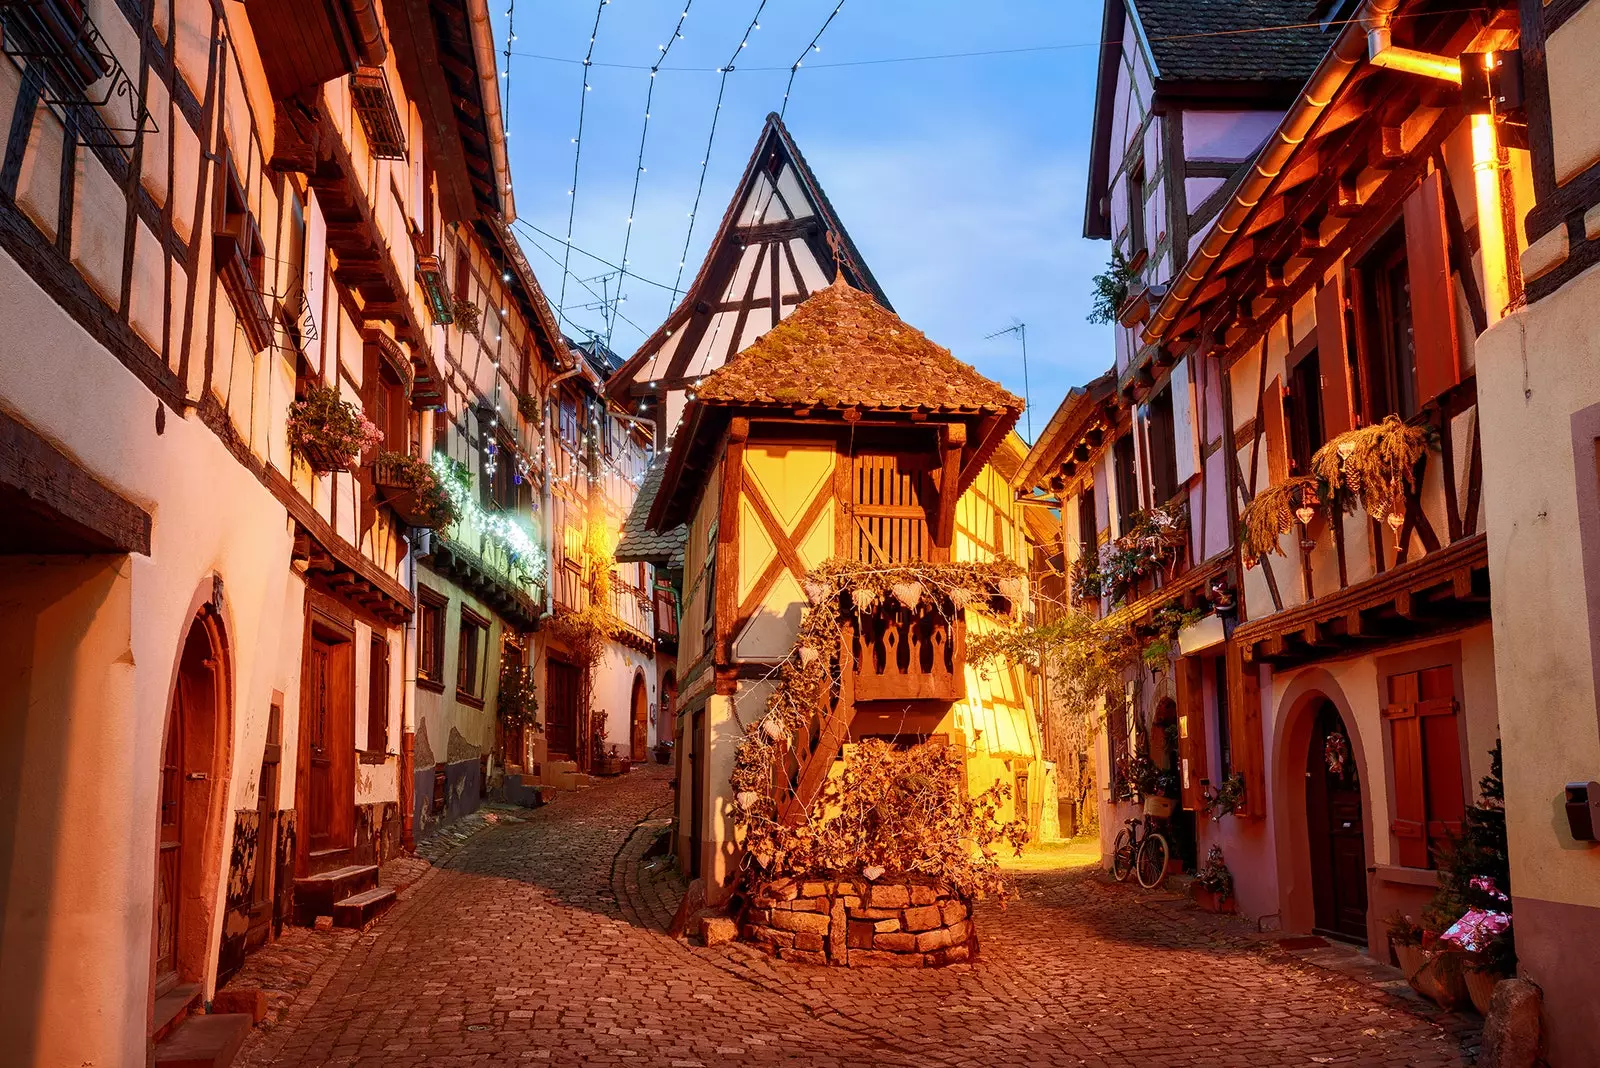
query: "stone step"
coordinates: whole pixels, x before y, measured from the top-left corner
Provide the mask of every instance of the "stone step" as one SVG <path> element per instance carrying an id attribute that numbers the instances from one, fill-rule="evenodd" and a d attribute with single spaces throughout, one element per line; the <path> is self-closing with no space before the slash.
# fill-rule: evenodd
<path id="1" fill-rule="evenodd" d="M 334 926 L 361 929 L 378 917 L 394 903 L 396 895 L 393 887 L 375 887 L 335 902 L 332 912 Z"/>
<path id="2" fill-rule="evenodd" d="M 322 850 L 312 851 L 308 856 L 308 869 L 313 875 L 326 873 L 348 866 L 350 862 L 350 856 L 351 850 L 347 848 L 332 848 Z"/>
<path id="3" fill-rule="evenodd" d="M 150 1038 L 152 1042 L 159 1043 L 179 1026 L 197 1008 L 202 991 L 201 985 L 196 983 L 178 984 L 156 999 L 151 1024 Z"/>
<path id="4" fill-rule="evenodd" d="M 252 1028 L 252 1017 L 247 1014 L 192 1015 L 155 1047 L 155 1068 L 224 1068 L 231 1064 Z"/>
<path id="5" fill-rule="evenodd" d="M 378 883 L 379 869 L 377 865 L 350 865 L 315 875 L 295 879 L 295 923 L 304 926 L 314 925 L 317 916 L 332 915 L 335 903 L 352 895 L 375 888 Z"/>

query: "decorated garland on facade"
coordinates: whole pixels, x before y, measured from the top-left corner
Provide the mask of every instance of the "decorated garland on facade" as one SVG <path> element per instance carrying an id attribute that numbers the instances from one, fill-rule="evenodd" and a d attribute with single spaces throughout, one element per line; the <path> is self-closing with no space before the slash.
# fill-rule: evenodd
<path id="1" fill-rule="evenodd" d="M 1287 556 L 1280 543 L 1282 536 L 1292 530 L 1295 522 L 1308 523 L 1313 519 L 1317 505 L 1330 497 L 1326 485 L 1314 476 L 1294 476 L 1284 481 L 1264 488 L 1242 510 L 1239 517 L 1239 547 L 1246 560 L 1256 560 L 1270 553 Z"/>
<path id="2" fill-rule="evenodd" d="M 948 749 L 923 745 L 904 752 L 882 743 L 861 743 L 841 779 L 830 781 L 797 823 L 781 823 L 773 789 L 774 767 L 785 753 L 779 744 L 804 733 L 813 714 L 839 700 L 839 632 L 847 612 L 868 613 L 891 598 L 911 610 L 930 603 L 951 617 L 968 608 L 997 614 L 1027 600 L 1025 573 L 1013 563 L 910 563 L 886 566 L 832 560 L 807 574 L 802 583 L 808 602 L 790 654 L 782 662 L 761 718 L 745 727 L 730 779 L 735 798 L 734 817 L 749 855 L 767 876 L 827 873 L 875 878 L 887 871 L 941 878 L 966 896 L 981 892 L 1006 893 L 993 844 L 1004 839 L 1019 849 L 1026 838 L 1026 823 L 1000 823 L 997 810 L 1011 788 L 1000 783 L 969 798 L 961 765 Z"/>
<path id="3" fill-rule="evenodd" d="M 531 534 L 508 514 L 485 511 L 474 498 L 471 475 L 466 464 L 441 452 L 436 452 L 431 460 L 440 484 L 459 518 L 470 520 L 476 530 L 497 544 L 507 555 L 515 578 L 526 585 L 543 580 L 546 570 L 543 550 L 533 541 Z"/>
<path id="4" fill-rule="evenodd" d="M 1312 472 L 1331 489 L 1341 488 L 1349 494 L 1349 502 L 1358 498 L 1368 514 L 1398 529 L 1403 523 L 1406 495 L 1417 490 L 1420 464 L 1429 446 L 1429 431 L 1390 415 L 1377 424 L 1348 431 L 1337 436 L 1317 451 L 1312 460 Z"/>

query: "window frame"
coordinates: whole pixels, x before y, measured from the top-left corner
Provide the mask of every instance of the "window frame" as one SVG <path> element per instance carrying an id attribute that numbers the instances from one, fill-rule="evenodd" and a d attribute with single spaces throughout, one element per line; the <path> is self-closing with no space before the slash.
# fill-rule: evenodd
<path id="1" fill-rule="evenodd" d="M 1408 420 L 1418 411 L 1417 357 L 1409 274 L 1409 251 L 1404 217 L 1398 216 L 1361 254 L 1350 270 L 1357 320 L 1359 389 L 1363 416 L 1369 425 L 1379 423 L 1386 415 L 1395 414 Z M 1395 319 L 1400 313 L 1396 296 L 1396 280 L 1404 284 L 1404 324 Z M 1397 349 L 1402 329 L 1407 343 L 1408 358 Z"/>
<path id="2" fill-rule="evenodd" d="M 449 598 L 420 583 L 417 588 L 418 624 L 418 651 L 417 686 L 435 692 L 442 692 L 444 688 L 445 642 L 445 619 Z"/>
<path id="3" fill-rule="evenodd" d="M 1318 336 L 1314 330 L 1297 345 L 1290 355 L 1286 368 L 1287 388 L 1288 457 L 1290 473 L 1294 475 L 1308 475 L 1311 471 L 1311 459 L 1327 439 L 1324 423 L 1321 361 Z"/>
<path id="4" fill-rule="evenodd" d="M 1117 506 L 1118 534 L 1127 533 L 1130 517 L 1141 509 L 1138 484 L 1137 455 L 1133 432 L 1129 430 L 1116 438 L 1111 449 L 1113 482 L 1117 493 Z"/>
<path id="5" fill-rule="evenodd" d="M 1182 490 L 1177 478 L 1176 427 L 1174 399 L 1170 379 L 1163 388 L 1152 395 L 1146 404 L 1144 418 L 1152 504 L 1156 507 L 1165 507 Z"/>
<path id="6" fill-rule="evenodd" d="M 479 708 L 484 707 L 485 691 L 484 665 L 490 630 L 488 621 L 463 604 L 460 609 L 457 634 L 457 649 L 456 694 L 457 700 Z"/>
<path id="7" fill-rule="evenodd" d="M 387 636 L 375 630 L 371 636 L 369 648 L 368 693 L 367 752 L 376 755 L 386 755 L 388 751 L 389 733 L 389 698 L 391 686 L 391 652 Z"/>

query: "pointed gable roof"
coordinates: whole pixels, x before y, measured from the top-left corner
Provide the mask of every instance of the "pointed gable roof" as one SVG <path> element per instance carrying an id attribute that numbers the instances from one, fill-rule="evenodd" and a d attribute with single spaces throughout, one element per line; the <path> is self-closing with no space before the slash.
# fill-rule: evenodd
<path id="1" fill-rule="evenodd" d="M 612 376 L 608 388 L 614 398 L 624 402 L 631 388 L 648 381 L 678 382 L 691 373 L 700 375 L 721 365 L 715 352 L 696 353 L 697 341 L 711 334 L 711 344 L 730 356 L 748 342 L 751 330 L 774 322 L 770 307 L 759 316 L 734 317 L 729 311 L 726 324 L 712 324 L 720 305 L 743 296 L 744 283 L 758 271 L 782 274 L 780 305 L 793 306 L 831 280 L 836 271 L 830 238 L 839 244 L 838 265 L 849 284 L 870 293 L 881 306 L 892 307 L 780 117 L 771 112 L 694 280 L 668 318 Z M 771 242 L 789 246 L 780 262 L 751 267 L 746 252 L 756 245 Z M 769 286 L 751 284 L 752 299 L 770 305 Z M 666 362 L 656 359 L 669 346 L 674 351 Z M 778 320 L 788 308 L 780 306 Z"/>
<path id="2" fill-rule="evenodd" d="M 794 313 L 708 377 L 698 389 L 697 398 L 705 404 L 843 409 L 848 408 L 965 412 L 1020 412 L 1024 402 L 910 326 L 866 294 L 840 279 L 803 302 Z"/>

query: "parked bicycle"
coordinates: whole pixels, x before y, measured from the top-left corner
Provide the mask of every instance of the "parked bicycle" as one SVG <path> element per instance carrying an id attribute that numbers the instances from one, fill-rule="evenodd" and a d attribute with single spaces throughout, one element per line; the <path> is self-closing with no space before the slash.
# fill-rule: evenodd
<path id="1" fill-rule="evenodd" d="M 1167 801 L 1169 806 L 1154 806 L 1147 804 L 1145 815 L 1125 820 L 1126 828 L 1119 832 L 1115 841 L 1112 868 L 1113 875 L 1120 882 L 1126 881 L 1130 874 L 1136 874 L 1140 887 L 1153 890 L 1164 882 L 1171 853 L 1168 841 L 1162 831 L 1167 827 L 1167 816 L 1154 813 L 1164 807 L 1170 811 L 1170 799 L 1153 799 Z"/>

